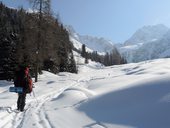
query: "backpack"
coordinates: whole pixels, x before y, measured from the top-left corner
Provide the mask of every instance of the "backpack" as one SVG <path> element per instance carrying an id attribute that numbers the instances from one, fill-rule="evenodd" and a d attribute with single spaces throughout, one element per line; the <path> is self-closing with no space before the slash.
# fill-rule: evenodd
<path id="1" fill-rule="evenodd" d="M 14 80 L 14 86 L 17 87 L 22 87 L 23 89 L 23 93 L 31 93 L 32 92 L 33 84 L 32 80 L 30 76 L 31 75 L 25 75 L 24 71 L 22 70 L 18 71 L 17 70 Z"/>
<path id="2" fill-rule="evenodd" d="M 27 90 L 26 91 L 27 93 L 31 93 L 32 92 L 33 84 L 32 80 L 30 76 L 27 76 Z"/>

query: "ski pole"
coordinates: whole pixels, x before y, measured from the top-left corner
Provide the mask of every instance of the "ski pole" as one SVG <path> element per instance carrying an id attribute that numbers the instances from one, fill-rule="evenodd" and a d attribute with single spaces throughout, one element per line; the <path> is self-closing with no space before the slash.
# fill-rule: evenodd
<path id="1" fill-rule="evenodd" d="M 38 102 L 38 101 L 35 95 L 34 89 L 32 89 L 33 95 L 36 100 L 37 104 Z"/>

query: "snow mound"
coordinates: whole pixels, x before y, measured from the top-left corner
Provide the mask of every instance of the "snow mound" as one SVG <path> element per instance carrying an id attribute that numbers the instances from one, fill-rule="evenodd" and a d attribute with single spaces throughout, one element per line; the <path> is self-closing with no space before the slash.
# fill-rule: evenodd
<path id="1" fill-rule="evenodd" d="M 168 73 L 167 77 L 162 78 L 158 78 L 157 80 L 153 79 L 152 81 L 144 82 L 139 84 L 133 85 L 133 87 L 128 88 L 117 91 L 110 92 L 93 98 L 93 99 L 81 105 L 79 108 L 80 111 L 84 112 L 91 118 L 97 122 L 102 122 L 112 124 L 116 124 L 141 128 L 159 128 L 163 127 L 166 128 L 170 126 L 170 121 L 169 123 L 170 115 L 170 110 L 169 112 L 170 104 L 170 78 Z"/>
<path id="2" fill-rule="evenodd" d="M 138 63 L 134 63 L 123 65 L 119 65 L 107 67 L 90 62 L 89 64 L 83 65 L 79 65 L 79 74 L 74 74 L 63 72 L 56 75 L 45 71 L 40 75 L 37 83 L 35 83 L 34 94 L 27 95 L 27 100 L 24 112 L 20 113 L 15 112 L 16 106 L 17 94 L 8 92 L 9 86 L 13 86 L 11 82 L 4 81 L 0 81 L 0 127 L 5 128 L 45 128 L 57 128 L 55 127 L 64 128 L 170 128 L 170 83 L 170 59 L 158 59 L 156 60 L 146 61 Z"/>

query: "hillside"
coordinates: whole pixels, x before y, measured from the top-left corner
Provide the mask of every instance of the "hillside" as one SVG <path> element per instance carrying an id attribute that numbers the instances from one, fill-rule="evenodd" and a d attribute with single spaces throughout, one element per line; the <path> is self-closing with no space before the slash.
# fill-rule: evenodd
<path id="1" fill-rule="evenodd" d="M 74 51 L 78 52 L 80 55 L 84 57 L 86 62 L 84 63 L 88 63 L 88 60 L 92 60 L 93 61 L 98 62 L 106 66 L 117 65 L 121 64 L 125 64 L 126 62 L 126 61 L 120 54 L 116 47 L 111 44 L 111 42 L 103 38 L 99 38 L 90 36 L 82 36 L 76 33 L 72 26 L 66 26 L 66 28 L 69 33 L 69 37 L 71 42 L 72 42 L 74 49 Z"/>
<path id="2" fill-rule="evenodd" d="M 87 48 L 92 50 L 93 51 L 97 51 L 97 52 L 105 54 L 106 52 L 110 52 L 116 48 L 113 44 L 114 43 L 110 41 L 103 38 L 95 37 L 87 35 L 81 35 L 76 32 L 72 26 L 66 26 L 67 29 L 69 33 L 72 40 L 74 39 L 75 40 L 79 42 L 80 42 L 81 46 L 83 44 L 85 44 Z"/>
<path id="3" fill-rule="evenodd" d="M 50 71 L 54 73 L 65 71 L 72 72 L 77 72 L 72 51 L 73 46 L 69 39 L 69 35 L 67 31 L 60 22 L 51 15 L 45 15 L 44 13 L 40 20 L 38 13 L 30 13 L 26 12 L 23 8 L 19 9 L 12 9 L 7 7 L 0 2 L 0 79 L 4 80 L 14 79 L 14 73 L 20 65 L 26 65 L 31 67 L 32 74 L 36 75 L 38 70 L 40 73 L 42 69 Z"/>
<path id="4" fill-rule="evenodd" d="M 169 118 L 170 120 L 170 85 L 169 87 L 170 79 L 170 59 L 160 59 L 158 60 L 150 61 L 138 63 L 134 63 L 118 66 L 104 67 L 95 63 L 90 63 L 87 65 L 79 65 L 79 74 L 73 74 L 64 72 L 56 75 L 44 71 L 42 75 L 39 78 L 39 82 L 35 84 L 34 93 L 35 91 L 35 97 L 32 95 L 27 95 L 26 111 L 22 112 L 16 112 L 16 101 L 17 95 L 14 93 L 9 93 L 8 90 L 9 86 L 13 86 L 12 82 L 0 81 L 0 128 L 11 128 L 9 127 L 17 128 L 40 128 L 44 127 L 63 128 L 132 128 L 166 128 L 170 127 Z"/>

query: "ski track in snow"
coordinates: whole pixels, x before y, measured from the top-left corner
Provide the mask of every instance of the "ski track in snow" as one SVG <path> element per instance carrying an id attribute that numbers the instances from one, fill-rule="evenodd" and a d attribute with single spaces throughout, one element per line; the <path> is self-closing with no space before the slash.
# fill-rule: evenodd
<path id="1" fill-rule="evenodd" d="M 25 107 L 25 111 L 23 112 L 18 112 L 14 109 L 13 108 L 15 107 L 8 107 L 0 108 L 0 120 L 4 121 L 2 123 L 1 121 L 0 127 L 3 128 L 11 127 L 16 128 L 22 128 L 25 120 L 27 118 L 31 118 L 32 116 L 32 112 L 30 111 L 34 111 L 34 117 L 39 121 L 36 124 L 37 127 L 38 125 L 38 128 L 52 128 L 48 119 L 47 116 L 43 110 L 43 104 L 52 98 L 57 92 L 57 95 L 59 95 L 66 89 L 70 87 L 70 86 L 63 88 L 58 91 L 55 91 L 44 96 L 41 96 L 40 98 L 30 101 L 30 103 L 27 103 Z M 34 123 L 33 125 L 35 125 Z"/>
<path id="2" fill-rule="evenodd" d="M 91 81 L 100 80 L 101 80 L 105 79 L 109 77 L 114 77 L 112 76 L 97 76 L 93 75 L 90 77 L 91 76 L 82 77 L 82 76 L 77 80 L 72 80 L 73 84 L 62 88 L 60 88 L 60 89 L 38 97 L 29 101 L 26 103 L 25 110 L 24 112 L 20 112 L 16 111 L 16 105 L 14 105 L 11 107 L 6 107 L 0 108 L 0 120 L 4 120 L 3 123 L 0 124 L 0 128 L 25 128 L 23 127 L 27 124 L 26 120 L 27 121 L 33 117 L 33 119 L 34 117 L 36 122 L 31 123 L 31 127 L 40 128 L 53 128 L 56 126 L 53 126 L 49 119 L 49 118 L 44 108 L 44 104 L 49 101 L 55 97 L 56 98 L 60 96 L 63 93 L 68 90 L 77 90 L 83 92 L 87 97 L 87 99 L 81 101 L 71 105 L 64 106 L 61 108 L 55 108 L 55 110 L 60 109 L 65 109 L 67 108 L 79 106 L 82 103 L 86 102 L 90 96 L 95 95 L 90 92 L 88 92 L 88 91 L 81 88 L 73 88 L 76 87 L 79 85 L 85 84 Z M 94 122 L 83 127 L 86 128 L 107 128 L 106 126 L 99 122 Z M 65 80 L 63 79 L 58 80 L 64 82 Z M 49 84 L 53 82 L 51 82 L 46 83 Z"/>
<path id="3" fill-rule="evenodd" d="M 67 86 L 55 91 L 49 93 L 38 97 L 29 101 L 26 104 L 24 112 L 20 112 L 16 110 L 16 104 L 11 107 L 0 107 L 0 128 L 24 128 L 25 122 L 29 120 L 29 118 L 35 117 L 36 122 L 31 124 L 33 126 L 31 127 L 40 128 L 54 128 L 51 123 L 44 109 L 44 103 L 45 103 L 55 97 L 56 98 L 61 95 L 64 91 L 70 88 L 75 87 L 82 83 L 83 82 L 87 82 L 93 79 L 88 79 L 84 77 L 82 77 L 76 81 L 72 79 L 73 83 L 71 85 Z M 62 108 L 74 107 L 84 102 L 86 100 L 84 100 L 70 106 L 65 106 Z M 61 80 L 64 81 L 66 80 Z"/>
<path id="4" fill-rule="evenodd" d="M 2 95 L 1 98 L 7 99 L 7 98 L 12 101 L 11 103 L 13 103 L 11 106 L 0 107 L 0 128 L 54 128 L 60 127 L 65 128 L 73 128 L 70 125 L 69 119 L 74 118 L 73 121 L 77 121 L 77 124 L 72 126 L 82 126 L 82 128 L 132 128 L 127 124 L 109 124 L 102 121 L 104 120 L 96 120 L 99 119 L 92 114 L 93 119 L 89 118 L 78 110 L 79 106 L 86 102 L 93 108 L 93 104 L 88 103 L 95 103 L 95 100 L 100 101 L 99 98 L 102 98 L 102 94 L 106 93 L 103 99 L 113 93 L 112 92 L 107 95 L 108 91 L 115 91 L 131 87 L 132 86 L 138 86 L 134 84 L 136 82 L 140 84 L 141 81 L 151 79 L 156 80 L 157 76 L 165 75 L 164 77 L 170 73 L 170 66 L 166 65 L 160 67 L 159 63 L 163 63 L 161 61 L 159 62 L 153 61 L 153 62 L 134 64 L 130 64 L 123 66 L 117 66 L 107 67 L 103 70 L 94 70 L 90 68 L 84 72 L 77 76 L 73 76 L 68 74 L 61 73 L 57 76 L 54 77 L 50 75 L 53 78 L 44 79 L 44 77 L 49 77 L 48 74 L 44 75 L 40 81 L 44 88 L 39 87 L 37 91 L 37 96 L 33 99 L 27 99 L 25 110 L 24 112 L 17 112 L 16 107 L 16 101 L 14 104 L 11 98 L 5 95 L 6 91 L 3 87 Z M 169 103 L 170 99 L 169 93 L 159 99 L 163 104 L 164 102 Z M 45 91 L 42 89 L 49 87 Z M 53 88 L 54 85 L 59 85 L 56 87 Z M 50 102 L 53 105 L 48 106 Z M 57 112 L 55 114 L 53 117 L 53 112 Z M 94 106 L 97 107 L 93 110 L 96 110 L 98 106 Z M 80 115 L 83 116 L 81 120 Z M 54 117 L 60 117 L 58 118 L 54 119 Z M 155 62 L 158 65 L 154 65 Z M 153 68 L 147 68 L 151 66 Z M 112 97 L 109 97 L 111 101 Z M 86 121 L 84 123 L 84 117 Z M 129 84 L 131 86 L 126 86 Z M 88 102 L 88 100 L 93 102 Z M 98 105 L 103 105 L 102 103 Z M 55 121 L 58 121 L 57 124 Z M 95 94 L 97 98 L 95 98 Z M 89 111 L 89 115 L 91 114 Z M 76 127 L 74 128 L 80 128 Z M 122 125 L 127 125 L 127 126 Z"/>

